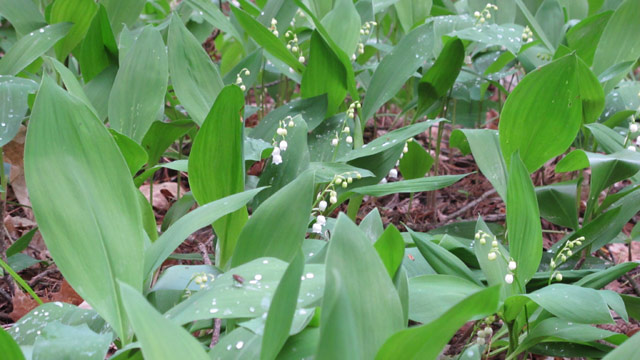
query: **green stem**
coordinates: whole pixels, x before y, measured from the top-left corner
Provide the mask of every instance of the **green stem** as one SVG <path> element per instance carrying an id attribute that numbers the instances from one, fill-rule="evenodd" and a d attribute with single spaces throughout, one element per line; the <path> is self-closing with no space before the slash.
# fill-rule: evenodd
<path id="1" fill-rule="evenodd" d="M 176 201 L 180 199 L 180 193 L 182 176 L 180 171 L 178 171 L 177 178 L 177 180 Z M 182 157 L 182 153 L 183 141 L 184 137 L 180 137 L 179 142 L 178 154 L 177 156 L 179 161 Z"/>
<path id="2" fill-rule="evenodd" d="M 43 303 L 42 301 L 29 285 L 14 271 L 9 266 L 9 265 L 2 260 L 0 258 L 0 265 L 18 284 L 34 298 L 38 304 L 42 305 Z"/>

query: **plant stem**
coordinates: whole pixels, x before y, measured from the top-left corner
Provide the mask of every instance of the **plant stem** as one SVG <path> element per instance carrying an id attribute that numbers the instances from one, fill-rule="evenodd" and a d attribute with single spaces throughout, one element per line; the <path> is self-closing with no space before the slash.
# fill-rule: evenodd
<path id="1" fill-rule="evenodd" d="M 176 197 L 176 201 L 180 199 L 180 195 L 181 185 L 182 176 L 180 171 L 178 171 L 177 176 L 177 184 Z M 180 137 L 179 141 L 178 154 L 177 156 L 179 161 L 182 157 L 182 152 L 183 142 L 184 136 Z"/>

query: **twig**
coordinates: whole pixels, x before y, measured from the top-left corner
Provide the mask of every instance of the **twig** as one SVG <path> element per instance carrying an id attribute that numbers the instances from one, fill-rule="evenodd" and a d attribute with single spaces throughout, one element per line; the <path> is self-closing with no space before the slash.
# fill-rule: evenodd
<path id="1" fill-rule="evenodd" d="M 33 287 L 44 277 L 55 272 L 58 272 L 58 269 L 54 268 L 50 268 L 34 276 L 29 282 L 29 286 Z"/>
<path id="2" fill-rule="evenodd" d="M 496 189 L 491 189 L 483 194 L 478 198 L 470 202 L 469 203 L 453 213 L 449 215 L 447 215 L 443 222 L 446 223 L 465 213 L 465 212 L 474 207 L 492 195 L 496 193 Z"/>
<path id="3" fill-rule="evenodd" d="M 208 252 L 205 244 L 211 241 L 209 240 L 205 243 L 198 243 L 198 249 L 199 249 L 203 259 L 203 261 L 205 265 L 212 265 L 212 263 L 208 255 Z"/>
<path id="4" fill-rule="evenodd" d="M 260 84 L 255 85 L 255 88 L 258 89 L 265 88 L 279 84 L 282 80 L 279 79 L 271 82 Z"/>
<path id="5" fill-rule="evenodd" d="M 635 281 L 626 272 L 623 276 L 629 283 L 632 288 L 637 296 L 640 296 L 640 289 Z M 611 260 L 614 264 L 616 263 L 615 258 L 613 254 L 610 249 L 609 244 L 606 244 L 605 247 Z"/>
<path id="6" fill-rule="evenodd" d="M 4 298 L 10 303 L 12 302 L 12 297 L 4 291 L 5 290 L 0 289 L 0 296 L 2 296 Z"/>

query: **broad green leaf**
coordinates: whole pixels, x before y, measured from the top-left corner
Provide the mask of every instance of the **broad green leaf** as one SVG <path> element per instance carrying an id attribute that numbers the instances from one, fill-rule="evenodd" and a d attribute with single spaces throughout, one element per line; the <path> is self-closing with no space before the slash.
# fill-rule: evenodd
<path id="1" fill-rule="evenodd" d="M 276 133 L 281 121 L 289 116 L 293 118 L 297 115 L 301 115 L 307 124 L 308 129 L 310 132 L 323 122 L 324 116 L 327 110 L 327 99 L 325 95 L 312 98 L 294 100 L 287 104 L 276 108 L 268 113 L 258 124 L 255 128 L 247 129 L 248 136 L 257 139 L 261 139 L 272 144 L 272 140 Z"/>
<path id="2" fill-rule="evenodd" d="M 63 359 L 73 359 L 104 360 L 112 340 L 112 336 L 108 333 L 100 334 L 96 334 L 85 324 L 74 326 L 67 325 L 57 321 L 50 323 L 42 329 L 34 344 L 32 355 L 34 359 L 50 360 Z"/>
<path id="3" fill-rule="evenodd" d="M 636 14 L 640 13 L 640 2 L 632 0 L 625 0 L 615 11 L 605 26 L 597 46 L 594 57 L 593 64 L 594 73 L 599 75 L 611 66 L 618 63 L 637 59 L 640 55 L 640 38 L 633 36 L 627 36 L 640 31 L 640 22 L 637 21 Z M 623 75 L 609 81 L 610 84 L 605 85 L 605 89 L 612 89 L 624 75 Z"/>
<path id="4" fill-rule="evenodd" d="M 409 279 L 409 317 L 411 320 L 426 324 L 437 319 L 456 304 L 483 288 L 474 282 L 469 281 L 456 276 L 436 274 L 438 275 L 425 275 L 414 277 Z"/>
<path id="5" fill-rule="evenodd" d="M 627 340 L 621 345 L 617 348 L 609 353 L 602 359 L 605 360 L 630 359 L 638 358 L 640 355 L 640 334 L 636 333 L 636 334 Z"/>
<path id="6" fill-rule="evenodd" d="M 563 182 L 534 188 L 538 202 L 541 217 L 555 224 L 577 230 L 578 228 L 578 216 L 576 202 L 576 182 Z"/>
<path id="7" fill-rule="evenodd" d="M 109 130 L 126 162 L 132 176 L 134 176 L 137 172 L 148 160 L 148 156 L 143 147 L 128 137 L 119 133 L 115 130 L 109 129 Z"/>
<path id="8" fill-rule="evenodd" d="M 433 176 L 410 180 L 406 180 L 382 184 L 372 185 L 353 188 L 349 191 L 360 194 L 374 196 L 378 197 L 396 193 L 408 193 L 428 191 L 433 191 L 452 185 L 469 174 L 463 174 L 461 175 L 451 175 Z"/>
<path id="9" fill-rule="evenodd" d="M 521 26 L 512 24 L 499 25 L 495 24 L 485 24 L 479 27 L 470 27 L 453 32 L 450 34 L 464 40 L 470 40 L 481 44 L 485 47 L 499 46 L 504 47 L 510 52 L 517 55 L 523 45 L 522 37 L 523 29 Z"/>
<path id="10" fill-rule="evenodd" d="M 500 146 L 508 167 L 513 152 L 518 151 L 522 160 L 529 172 L 533 172 L 551 158 L 564 152 L 572 143 L 581 125 L 582 111 L 581 102 L 576 100 L 580 91 L 577 75 L 577 58 L 574 54 L 554 61 L 530 73 L 518 84 L 505 103 L 501 116 L 499 127 Z"/>
<path id="11" fill-rule="evenodd" d="M 314 196 L 313 191 L 313 173 L 307 172 L 278 191 L 269 198 L 255 211 L 240 233 L 231 264 L 235 267 L 260 257 L 275 257 L 287 261 L 291 261 L 299 250 L 307 230 Z"/>
<path id="12" fill-rule="evenodd" d="M 508 180 L 506 206 L 507 204 L 507 224 L 510 255 L 517 264 L 514 275 L 523 290 L 524 285 L 531 279 L 537 270 L 541 260 L 543 247 L 541 223 L 537 200 L 533 185 L 524 163 L 520 159 L 517 151 L 512 157 Z"/>
<path id="13" fill-rule="evenodd" d="M 93 310 L 82 309 L 66 303 L 58 302 L 50 302 L 39 306 L 23 316 L 20 320 L 15 323 L 8 331 L 18 344 L 24 346 L 29 346 L 34 345 L 40 333 L 51 323 L 56 322 L 72 326 L 77 326 L 85 324 L 95 333 L 102 334 L 109 333 L 111 338 L 113 336 L 111 329 L 107 323 Z"/>
<path id="14" fill-rule="evenodd" d="M 373 210 L 368 213 L 360 223 L 359 227 L 371 241 L 373 243 L 377 241 L 381 237 L 385 230 L 378 208 L 374 208 Z"/>
<path id="15" fill-rule="evenodd" d="M 275 292 L 287 268 L 287 263 L 275 258 L 260 258 L 235 268 L 217 277 L 209 287 L 196 293 L 167 312 L 164 316 L 179 324 L 185 324 L 192 321 L 216 318 L 226 319 L 241 318 L 254 318 L 259 317 L 268 312 Z M 325 281 L 324 265 L 318 264 L 306 264 L 304 272 L 304 280 L 300 277 L 301 284 L 299 293 L 296 297 L 297 307 L 301 309 L 316 306 L 320 304 Z M 235 280 L 233 274 L 243 279 L 242 285 Z"/>
<path id="16" fill-rule="evenodd" d="M 139 143 L 151 125 L 156 119 L 163 105 L 167 86 L 168 76 L 167 54 L 165 46 L 159 31 L 151 26 L 146 26 L 121 60 L 121 64 L 112 87 L 109 98 L 108 113 L 111 127 Z"/>
<path id="17" fill-rule="evenodd" d="M 374 246 L 387 270 L 387 271 L 392 279 L 395 275 L 402 262 L 405 248 L 404 241 L 401 234 L 393 224 L 390 224 L 376 241 Z"/>
<path id="18" fill-rule="evenodd" d="M 164 317 L 153 308 L 146 300 L 139 291 L 124 283 L 120 283 L 120 285 L 127 314 L 140 345 L 143 354 L 145 358 L 154 359 L 174 359 L 183 358 L 208 360 L 209 358 L 200 343 L 190 334 L 183 328 Z"/>
<path id="19" fill-rule="evenodd" d="M 145 5 L 146 0 L 130 0 L 126 1 L 116 0 L 102 0 L 101 3 L 106 9 L 113 33 L 117 38 L 121 31 L 125 26 L 130 28 L 138 19 Z"/>
<path id="20" fill-rule="evenodd" d="M 415 25 L 423 23 L 430 14 L 433 1 L 431 0 L 399 0 L 394 4 L 397 15 L 403 30 L 405 33 L 409 33 L 410 31 Z"/>
<path id="21" fill-rule="evenodd" d="M 566 36 L 568 46 L 572 49 L 584 60 L 587 65 L 592 65 L 597 46 L 604 29 L 613 13 L 612 11 L 607 11 L 605 12 L 599 13 L 586 18 L 568 30 Z"/>
<path id="22" fill-rule="evenodd" d="M 554 49 L 557 48 L 564 34 L 563 28 L 564 26 L 564 14 L 563 9 L 558 0 L 544 0 L 537 10 L 535 17 L 543 30 L 546 36 L 554 47 Z"/>
<path id="23" fill-rule="evenodd" d="M 454 36 L 446 42 L 440 54 L 431 68 L 425 72 L 418 85 L 418 113 L 425 113 L 436 101 L 445 96 L 454 83 L 459 73 L 464 60 L 465 54 L 464 46 L 461 40 Z M 439 112 L 439 108 L 431 112 Z"/>
<path id="24" fill-rule="evenodd" d="M 88 83 L 83 88 L 85 93 L 98 113 L 100 120 L 105 121 L 108 115 L 108 106 L 109 100 L 108 96 L 104 96 L 104 94 L 110 93 L 117 74 L 117 66 L 109 66 L 96 76 Z"/>
<path id="25" fill-rule="evenodd" d="M 145 252 L 144 273 L 147 276 L 161 265 L 168 256 L 192 233 L 199 229 L 209 225 L 223 216 L 243 207 L 249 201 L 259 192 L 265 188 L 258 188 L 233 195 L 208 203 L 185 215 L 179 219 L 164 232 Z"/>
<path id="26" fill-rule="evenodd" d="M 71 95 L 75 96 L 84 102 L 94 113 L 97 117 L 99 116 L 97 112 L 94 108 L 92 103 L 86 95 L 80 83 L 72 71 L 59 61 L 53 58 L 47 56 L 43 56 L 46 62 L 52 64 L 53 68 L 57 71 L 64 85 L 64 86 Z"/>
<path id="27" fill-rule="evenodd" d="M 362 107 L 361 122 L 363 129 L 369 118 L 373 117 L 377 110 L 397 93 L 403 85 L 427 59 L 434 44 L 433 23 L 427 23 L 416 28 L 403 37 L 390 53 L 385 56 L 376 69 L 371 80 L 366 97 Z"/>
<path id="28" fill-rule="evenodd" d="M 427 324 L 417 327 L 406 329 L 398 332 L 389 338 L 377 354 L 375 359 L 422 359 L 427 360 L 436 359 L 444 347 L 459 328 L 463 326 L 467 321 L 489 315 L 497 311 L 499 296 L 499 287 L 495 286 L 474 293 L 458 303 L 437 319 Z"/>
<path id="29" fill-rule="evenodd" d="M 483 175 L 489 180 L 502 199 L 506 199 L 507 185 L 507 170 L 500 147 L 498 132 L 493 130 L 483 129 L 457 129 L 452 132 L 450 140 L 451 146 L 459 148 L 463 154 L 473 153 L 474 159 Z"/>
<path id="30" fill-rule="evenodd" d="M 559 318 L 578 323 L 585 324 L 597 324 L 614 323 L 606 301 L 597 290 L 572 285 L 562 284 L 552 284 L 529 294 L 525 294 L 513 296 L 507 299 L 505 303 L 505 307 L 512 307 L 520 301 L 520 308 L 523 304 L 522 299 L 527 298 L 536 303 L 549 312 Z M 520 309 L 517 305 L 514 309 Z"/>
<path id="31" fill-rule="evenodd" d="M 304 268 L 304 257 L 301 251 L 293 259 L 291 263 L 287 268 L 284 273 L 273 296 L 266 320 L 262 342 L 260 358 L 266 360 L 271 359 L 275 359 L 281 349 L 284 345 L 288 337 L 296 308 L 299 291 Z"/>
<path id="32" fill-rule="evenodd" d="M 189 183 L 193 194 L 200 205 L 240 192 L 244 190 L 243 132 L 244 126 L 242 119 L 244 104 L 244 97 L 242 91 L 236 85 L 229 85 L 222 90 L 194 140 L 189 159 Z M 213 224 L 218 238 L 216 257 L 220 260 L 215 263 L 220 267 L 225 267 L 235 248 L 237 239 L 248 217 L 246 208 L 240 209 L 220 219 Z"/>
<path id="33" fill-rule="evenodd" d="M 187 0 L 187 3 L 196 10 L 200 11 L 205 20 L 217 28 L 229 34 L 242 43 L 243 38 L 238 31 L 230 21 L 218 7 L 215 3 L 205 0 Z"/>
<path id="34" fill-rule="evenodd" d="M 20 35 L 25 35 L 46 25 L 47 25 L 43 16 L 39 10 L 37 5 L 31 0 L 0 0 L 0 13 L 4 18 L 8 19 L 11 24 L 17 31 Z"/>
<path id="35" fill-rule="evenodd" d="M 35 92 L 38 88 L 38 84 L 31 80 L 10 76 L 0 76 L 0 146 L 3 146 L 11 141 L 17 133 L 29 107 L 27 101 L 28 95 Z"/>
<path id="36" fill-rule="evenodd" d="M 78 60 L 85 83 L 89 82 L 102 72 L 111 64 L 110 55 L 111 50 L 117 52 L 117 47 L 115 43 L 115 39 L 109 21 L 107 12 L 104 5 L 100 4 L 96 14 L 88 28 L 83 40 L 74 51 L 74 55 Z"/>
<path id="37" fill-rule="evenodd" d="M 33 208 L 39 227 L 48 249 L 64 277 L 85 300 L 111 324 L 123 341 L 129 338 L 127 322 L 121 302 L 121 297 L 116 281 L 120 281 L 138 289 L 142 288 L 142 254 L 144 239 L 141 211 L 136 199 L 137 193 L 125 162 L 109 132 L 87 106 L 55 85 L 50 78 L 45 77 L 36 98 L 27 136 L 25 150 L 25 175 Z"/>
<path id="38" fill-rule="evenodd" d="M 245 30 L 258 44 L 275 57 L 285 63 L 295 71 L 299 73 L 303 72 L 305 68 L 292 53 L 292 52 L 288 50 L 283 42 L 270 31 L 247 13 L 239 8 L 232 7 L 232 11 L 239 23 Z"/>
<path id="39" fill-rule="evenodd" d="M 344 214 L 340 214 L 330 242 L 327 256 L 326 281 L 321 319 L 319 349 L 317 355 L 317 359 L 331 359 L 340 358 L 347 354 L 356 355 L 356 358 L 372 358 L 379 348 L 390 335 L 403 328 L 403 315 L 400 300 L 383 263 L 364 233 Z"/>
<path id="40" fill-rule="evenodd" d="M 585 126 L 591 132 L 598 144 L 605 152 L 609 154 L 621 151 L 626 148 L 623 145 L 625 141 L 624 137 L 614 130 L 600 123 L 592 123 Z"/>
<path id="41" fill-rule="evenodd" d="M 220 342 L 209 352 L 209 358 L 213 360 L 230 360 L 253 359 L 258 359 L 260 356 L 262 336 L 258 335 L 251 331 L 243 327 L 240 327 L 235 329 L 220 339 Z"/>
<path id="42" fill-rule="evenodd" d="M 343 102 L 347 92 L 346 73 L 345 68 L 329 46 L 324 41 L 319 33 L 316 31 L 311 34 L 309 60 L 306 68 L 303 74 L 300 90 L 301 96 L 305 98 L 313 97 L 318 95 L 327 94 L 328 102 L 326 115 L 332 115 Z"/>
<path id="43" fill-rule="evenodd" d="M 347 55 L 353 54 L 356 50 L 357 45 L 360 40 L 360 36 L 361 18 L 351 0 L 336 0 L 333 8 L 326 16 L 322 17 L 322 24 L 326 28 L 329 35 L 340 49 Z"/>
<path id="44" fill-rule="evenodd" d="M 428 130 L 432 126 L 437 125 L 442 119 L 435 119 L 400 128 L 380 136 L 369 143 L 362 146 L 361 148 L 355 149 L 337 160 L 347 162 L 352 161 L 352 160 L 369 156 L 383 152 L 397 145 L 400 145 L 408 139 Z"/>
<path id="45" fill-rule="evenodd" d="M 154 121 L 142 140 L 141 144 L 147 153 L 148 155 L 148 165 L 153 166 L 157 164 L 166 149 L 174 143 L 179 138 L 183 136 L 193 129 L 196 126 L 194 122 L 190 120 L 179 120 L 168 123 L 158 121 Z"/>
<path id="46" fill-rule="evenodd" d="M 450 275 L 455 276 L 476 284 L 481 285 L 480 281 L 476 278 L 469 268 L 457 257 L 440 245 L 433 243 L 427 235 L 417 233 L 410 231 L 411 237 L 422 255 L 433 269 L 439 274 Z"/>
<path id="47" fill-rule="evenodd" d="M 359 173 L 363 177 L 372 177 L 375 175 L 368 170 L 348 165 L 343 163 L 315 162 L 311 162 L 308 169 L 314 173 L 316 183 L 326 183 L 334 180 L 335 175 L 344 175 L 349 174 L 349 176 L 356 177 L 355 173 Z"/>
<path id="48" fill-rule="evenodd" d="M 590 325 L 580 324 L 575 324 L 572 322 L 554 317 L 546 319 L 537 324 L 513 352 L 514 355 L 518 354 L 538 343 L 552 341 L 562 340 L 570 342 L 588 342 L 600 340 L 606 340 L 611 341 L 615 339 L 624 341 L 626 336 L 622 334 L 618 334 L 607 330 L 597 328 Z"/>
<path id="49" fill-rule="evenodd" d="M 627 262 L 616 265 L 604 270 L 599 271 L 590 275 L 588 275 L 575 282 L 574 285 L 596 289 L 600 289 L 602 288 L 621 276 L 637 267 L 637 264 L 632 262 Z"/>
<path id="50" fill-rule="evenodd" d="M 525 18 L 532 30 L 536 37 L 540 39 L 546 50 L 552 51 L 554 48 L 553 46 L 545 34 L 545 33 L 541 26 L 538 22 L 536 18 L 532 15 L 528 8 L 522 0 L 515 0 L 515 2 L 522 14 Z"/>
<path id="51" fill-rule="evenodd" d="M 191 117 L 198 125 L 202 125 L 214 102 L 223 87 L 222 79 L 218 70 L 199 42 L 184 25 L 178 16 L 173 15 L 171 19 L 167 43 L 169 62 L 169 68 L 171 79 L 176 95 Z"/>
<path id="52" fill-rule="evenodd" d="M 65 59 L 70 52 L 80 43 L 85 36 L 93 19 L 97 12 L 98 6 L 94 0 L 67 0 L 65 1 L 58 1 L 54 2 L 51 8 L 50 18 L 49 22 L 52 24 L 67 22 L 73 24 L 67 35 L 59 42 L 55 46 L 55 51 L 58 59 Z"/>
<path id="53" fill-rule="evenodd" d="M 38 229 L 37 226 L 23 235 L 12 244 L 6 251 L 6 256 L 9 257 L 21 252 L 27 248 L 33 237 Z"/>
<path id="54" fill-rule="evenodd" d="M 577 58 L 576 76 L 578 81 L 580 93 L 580 100 L 582 104 L 582 119 L 585 124 L 593 123 L 599 118 L 605 106 L 605 94 L 600 82 L 582 59 Z"/>
<path id="55" fill-rule="evenodd" d="M 25 358 L 20 348 L 8 332 L 3 329 L 5 328 L 0 328 L 0 352 L 9 359 L 20 360 L 24 360 Z"/>
<path id="56" fill-rule="evenodd" d="M 407 142 L 408 151 L 400 160 L 399 168 L 404 179 L 408 180 L 420 178 L 424 177 L 431 168 L 435 161 L 431 155 L 416 141 Z"/>
<path id="57" fill-rule="evenodd" d="M 34 30 L 17 41 L 11 48 L 0 60 L 0 75 L 16 75 L 35 60 L 41 56 L 68 33 L 72 26 L 70 23 L 59 23 L 61 24 L 48 25 L 37 30 Z"/>

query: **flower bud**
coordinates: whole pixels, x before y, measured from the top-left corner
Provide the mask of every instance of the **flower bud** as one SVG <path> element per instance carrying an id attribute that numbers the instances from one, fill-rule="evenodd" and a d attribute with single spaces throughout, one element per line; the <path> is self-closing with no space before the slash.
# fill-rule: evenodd
<path id="1" fill-rule="evenodd" d="M 634 122 L 632 124 L 631 122 L 629 126 L 629 130 L 631 133 L 635 133 L 638 132 L 638 125 Z"/>
<path id="2" fill-rule="evenodd" d="M 282 155 L 275 155 L 272 157 L 272 161 L 274 165 L 282 164 L 283 160 L 281 156 Z"/>
<path id="3" fill-rule="evenodd" d="M 343 132 L 348 133 L 350 132 L 350 129 L 347 125 L 343 130 Z"/>
<path id="4" fill-rule="evenodd" d="M 627 150 L 635 152 L 637 151 L 636 147 L 632 145 L 631 145 L 629 146 L 628 146 Z"/>
<path id="5" fill-rule="evenodd" d="M 506 274 L 505 277 L 505 282 L 508 284 L 512 284 L 514 280 L 514 278 L 513 274 Z"/>
<path id="6" fill-rule="evenodd" d="M 353 181 L 353 179 L 350 175 L 347 179 L 347 181 L 350 185 Z"/>
<path id="7" fill-rule="evenodd" d="M 304 56 L 300 56 L 298 59 L 299 62 L 303 63 L 305 62 L 305 58 Z"/>
<path id="8" fill-rule="evenodd" d="M 316 223 L 313 224 L 312 228 L 312 232 L 320 234 L 322 231 L 322 225 L 316 222 Z"/>
<path id="9" fill-rule="evenodd" d="M 277 128 L 277 129 L 276 133 L 281 136 L 286 136 L 287 134 L 287 130 L 283 128 L 279 128 L 281 127 Z"/>
<path id="10" fill-rule="evenodd" d="M 337 177 L 334 181 L 336 185 L 337 184 L 338 185 L 342 183 L 343 179 L 341 177 Z"/>
<path id="11" fill-rule="evenodd" d="M 288 125 L 288 127 L 294 127 L 295 125 L 294 121 L 293 120 L 289 120 Z"/>
<path id="12" fill-rule="evenodd" d="M 321 200 L 323 201 L 320 201 L 318 205 L 318 209 L 321 211 L 325 211 L 325 208 L 326 210 L 328 204 L 327 203 L 325 200 Z"/>
<path id="13" fill-rule="evenodd" d="M 397 178 L 398 174 L 398 171 L 394 168 L 390 170 L 388 176 L 390 177 L 388 178 L 393 178 L 393 179 Z"/>
<path id="14" fill-rule="evenodd" d="M 353 142 L 353 138 L 351 136 L 347 136 L 345 140 L 348 144 L 351 144 Z"/>
<path id="15" fill-rule="evenodd" d="M 513 261 L 509 261 L 508 266 L 509 270 L 513 271 L 515 270 L 517 266 L 516 262 L 512 260 Z"/>
<path id="16" fill-rule="evenodd" d="M 498 247 L 498 242 L 497 240 L 493 240 L 491 244 L 493 248 L 494 247 Z"/>
<path id="17" fill-rule="evenodd" d="M 344 182 L 340 185 L 344 188 L 347 188 L 348 187 L 348 183 L 346 182 Z"/>
<path id="18" fill-rule="evenodd" d="M 561 273 L 557 273 L 555 277 L 556 281 L 561 282 L 563 279 L 563 275 Z"/>
<path id="19" fill-rule="evenodd" d="M 486 341 L 485 342 L 485 338 L 481 337 L 479 337 L 476 342 L 477 342 L 478 345 L 485 345 Z"/>
<path id="20" fill-rule="evenodd" d="M 337 197 L 335 196 L 331 196 L 330 199 L 330 203 L 333 204 L 337 203 Z"/>
<path id="21" fill-rule="evenodd" d="M 486 243 L 486 239 L 483 237 L 479 239 L 479 241 L 481 245 L 485 245 Z"/>
<path id="22" fill-rule="evenodd" d="M 326 224 L 326 220 L 325 216 L 321 215 L 320 215 L 316 218 L 316 222 L 320 224 L 320 225 L 324 225 Z"/>
<path id="23" fill-rule="evenodd" d="M 288 147 L 288 143 L 284 140 L 280 141 L 280 142 L 279 146 L 282 151 L 286 151 L 287 147 Z"/>
<path id="24" fill-rule="evenodd" d="M 497 258 L 497 254 L 493 251 L 488 253 L 488 260 L 492 261 L 496 259 Z"/>
<path id="25" fill-rule="evenodd" d="M 276 146 L 273 150 L 272 153 L 273 156 L 279 155 L 281 154 L 281 150 L 280 148 Z"/>
<path id="26" fill-rule="evenodd" d="M 243 92 L 244 91 L 246 90 L 246 87 L 243 83 L 241 86 L 240 84 L 240 88 Z"/>
<path id="27" fill-rule="evenodd" d="M 338 138 L 334 138 L 333 140 L 332 138 L 331 145 L 333 146 L 337 146 L 339 142 L 339 139 Z"/>

